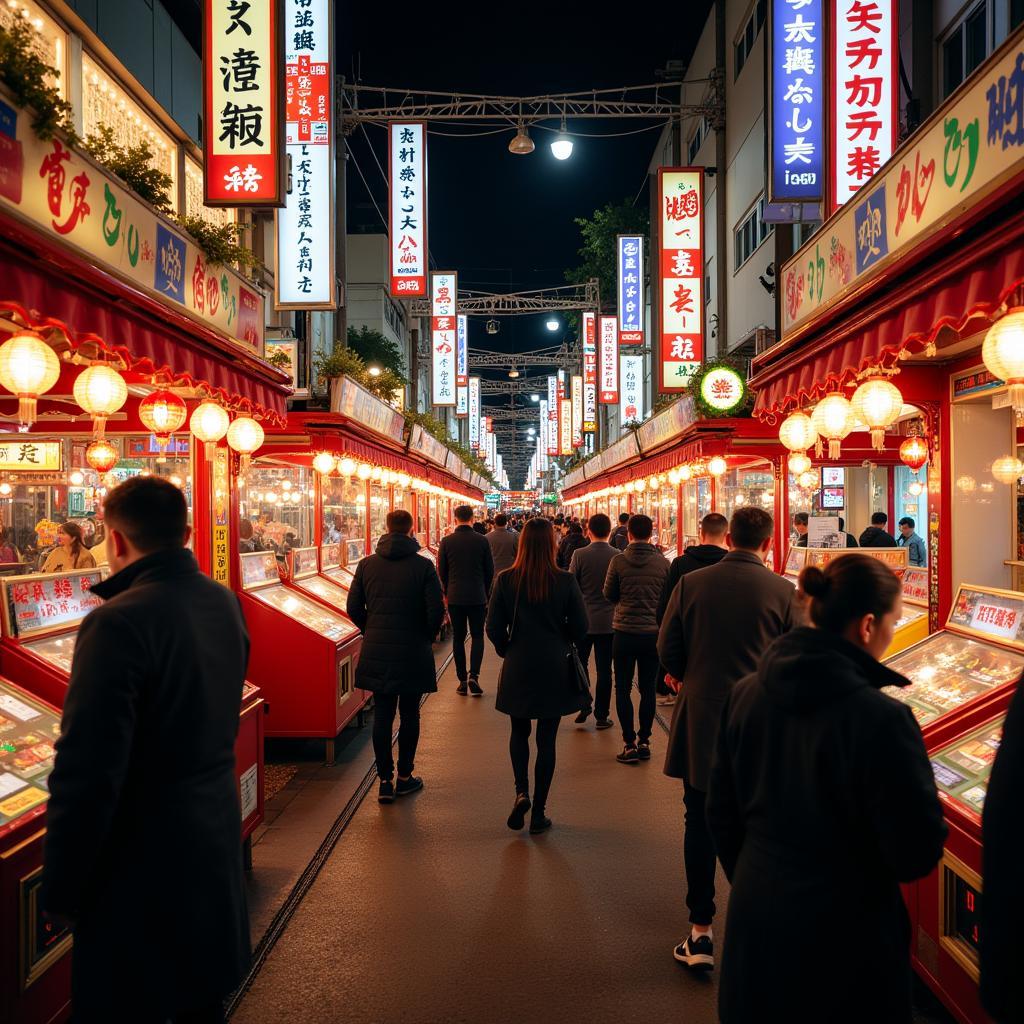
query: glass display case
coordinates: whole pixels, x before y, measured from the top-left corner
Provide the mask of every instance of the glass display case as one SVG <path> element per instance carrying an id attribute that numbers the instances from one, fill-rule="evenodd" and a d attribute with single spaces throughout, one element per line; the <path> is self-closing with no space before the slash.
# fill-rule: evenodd
<path id="1" fill-rule="evenodd" d="M 0 676 L 0 835 L 21 817 L 47 800 L 49 795 L 47 780 L 54 764 L 54 744 L 60 732 L 60 716 L 55 710 Z"/>
<path id="2" fill-rule="evenodd" d="M 323 543 L 340 543 L 342 562 L 355 565 L 366 553 L 367 511 L 366 483 L 355 477 L 347 478 L 331 476 L 323 479 L 321 488 L 323 516 Z"/>
<path id="3" fill-rule="evenodd" d="M 370 519 L 369 552 L 375 550 L 378 540 L 387 532 L 386 523 L 386 518 L 389 511 L 389 487 L 377 481 L 371 481 L 370 488 Z"/>
<path id="4" fill-rule="evenodd" d="M 273 552 L 282 559 L 293 549 L 314 543 L 312 512 L 316 494 L 313 482 L 313 471 L 307 467 L 287 465 L 253 465 L 238 482 L 239 519 L 250 523 L 252 530 L 251 540 L 252 550 Z"/>
<path id="5" fill-rule="evenodd" d="M 307 594 L 312 595 L 339 613 L 347 613 L 348 586 L 342 589 L 340 585 L 326 576 L 320 574 L 319 565 L 323 564 L 325 569 L 338 570 L 339 566 L 337 561 L 340 550 L 340 545 L 325 545 L 319 550 L 322 562 L 318 564 L 318 554 L 316 548 L 299 549 L 291 554 L 291 586 Z"/>
<path id="6" fill-rule="evenodd" d="M 774 475 L 770 465 L 766 463 L 753 468 L 731 470 L 720 477 L 717 484 L 718 498 L 718 509 L 728 520 L 737 509 L 751 506 L 761 508 L 770 513 L 774 510 Z"/>
<path id="7" fill-rule="evenodd" d="M 1001 741 L 1005 714 L 1000 714 L 941 748 L 932 756 L 931 762 L 939 791 L 980 817 L 983 809 L 991 769 Z"/>
<path id="8" fill-rule="evenodd" d="M 661 489 L 659 499 L 659 543 L 666 557 L 671 560 L 677 555 L 678 531 L 678 502 L 676 488 L 670 485 Z"/>
<path id="9" fill-rule="evenodd" d="M 901 618 L 897 622 L 893 641 L 885 656 L 894 655 L 925 638 L 929 631 L 929 583 L 927 570 L 922 568 L 909 567 L 902 572 L 902 587 L 903 605 Z"/>

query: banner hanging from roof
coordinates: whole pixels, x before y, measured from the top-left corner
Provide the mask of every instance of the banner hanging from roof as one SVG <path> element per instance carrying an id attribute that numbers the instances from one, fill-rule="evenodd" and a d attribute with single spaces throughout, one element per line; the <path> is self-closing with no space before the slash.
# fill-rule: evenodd
<path id="1" fill-rule="evenodd" d="M 597 426 L 597 320 L 595 312 L 584 312 L 582 316 L 583 384 L 583 433 L 592 434 L 596 432 Z"/>
<path id="2" fill-rule="evenodd" d="M 427 191 L 426 125 L 421 122 L 390 122 L 389 127 L 389 205 L 390 283 L 391 295 L 398 298 L 427 295 L 428 258 L 426 221 Z"/>
<path id="3" fill-rule="evenodd" d="M 619 396 L 618 364 L 619 348 L 616 316 L 603 316 L 599 318 L 598 395 L 600 404 L 617 404 Z"/>
<path id="4" fill-rule="evenodd" d="M 468 380 L 468 408 L 469 430 L 469 441 L 471 450 L 478 451 L 480 447 L 480 437 L 479 432 L 481 399 L 480 378 L 472 375 Z"/>
<path id="5" fill-rule="evenodd" d="M 617 239 L 618 297 L 618 330 L 620 344 L 639 344 L 644 342 L 644 303 L 643 236 L 633 235 L 619 235 Z"/>
<path id="6" fill-rule="evenodd" d="M 431 277 L 431 345 L 432 349 L 431 396 L 432 406 L 456 406 L 456 396 L 458 329 L 456 310 L 457 306 L 457 273 L 445 271 L 433 273 Z"/>

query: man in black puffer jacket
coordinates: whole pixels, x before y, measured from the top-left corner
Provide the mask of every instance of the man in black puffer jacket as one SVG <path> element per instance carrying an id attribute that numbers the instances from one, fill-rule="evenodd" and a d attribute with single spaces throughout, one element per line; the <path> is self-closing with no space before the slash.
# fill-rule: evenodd
<path id="1" fill-rule="evenodd" d="M 644 515 L 634 515 L 628 520 L 627 529 L 629 543 L 624 551 L 610 561 L 604 587 L 604 597 L 615 605 L 613 620 L 613 659 L 615 678 L 616 708 L 622 730 L 624 749 L 616 758 L 620 763 L 631 764 L 650 759 L 650 738 L 655 715 L 656 685 L 659 662 L 657 643 L 659 628 L 658 609 L 669 570 L 668 563 L 660 551 L 650 541 L 653 530 L 652 520 Z M 634 731 L 634 715 L 631 693 L 634 671 L 640 698 L 638 731 Z"/>
<path id="2" fill-rule="evenodd" d="M 347 601 L 347 613 L 364 634 L 354 685 L 375 694 L 373 744 L 380 783 L 378 801 L 391 804 L 396 795 L 404 795 L 422 788 L 422 779 L 412 776 L 419 735 L 419 707 L 422 694 L 437 691 L 432 642 L 444 617 L 440 581 L 431 561 L 418 555 L 421 546 L 411 535 L 414 520 L 407 510 L 395 510 L 387 515 L 387 534 L 380 538 L 375 554 L 359 561 Z M 398 782 L 393 782 L 394 768 L 392 738 L 396 710 L 400 715 Z"/>
<path id="3" fill-rule="evenodd" d="M 671 562 L 667 579 L 658 610 L 658 621 L 661 622 L 673 591 L 681 578 L 690 572 L 716 564 L 728 553 L 726 538 L 728 530 L 728 520 L 720 513 L 713 512 L 704 516 L 700 524 L 700 544 L 687 547 L 682 555 L 678 556 Z"/>

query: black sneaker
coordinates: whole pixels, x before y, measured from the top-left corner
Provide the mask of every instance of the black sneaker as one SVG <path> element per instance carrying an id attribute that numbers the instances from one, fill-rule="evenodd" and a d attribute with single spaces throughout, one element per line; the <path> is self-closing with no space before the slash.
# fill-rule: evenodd
<path id="1" fill-rule="evenodd" d="M 535 811 L 532 817 L 529 829 L 529 834 L 534 835 L 540 834 L 551 828 L 552 824 L 551 819 L 542 813 L 539 816 Z"/>
<path id="2" fill-rule="evenodd" d="M 395 786 L 395 792 L 396 796 L 401 796 L 410 794 L 423 789 L 423 780 L 419 777 L 412 776 L 404 780 L 399 778 Z"/>
<path id="3" fill-rule="evenodd" d="M 483 691 L 479 684 L 478 677 L 474 675 L 470 675 L 468 681 L 469 694 L 474 697 L 479 697 L 483 695 Z"/>
<path id="4" fill-rule="evenodd" d="M 379 783 L 378 798 L 378 802 L 382 804 L 389 804 L 395 801 L 395 790 L 393 782 L 389 779 L 381 779 Z"/>
<path id="5" fill-rule="evenodd" d="M 703 971 L 711 971 L 714 967 L 714 961 L 713 942 L 709 936 L 704 935 L 694 938 L 691 933 L 686 939 L 674 948 L 673 955 L 675 960 L 684 964 L 692 969 Z"/>
<path id="6" fill-rule="evenodd" d="M 467 681 L 464 680 L 459 682 L 456 692 L 459 695 L 464 696 L 468 695 L 468 686 Z"/>
<path id="7" fill-rule="evenodd" d="M 512 811 L 507 820 L 507 824 L 510 829 L 518 831 L 524 827 L 526 814 L 531 808 L 531 802 L 528 796 L 524 794 L 518 795 Z"/>
<path id="8" fill-rule="evenodd" d="M 584 724 L 590 716 L 591 710 L 590 708 L 585 708 L 579 712 L 575 720 L 575 724 Z"/>
<path id="9" fill-rule="evenodd" d="M 616 760 L 620 763 L 625 764 L 638 764 L 640 759 L 636 745 L 626 745 L 621 753 L 616 756 Z"/>
<path id="10" fill-rule="evenodd" d="M 598 730 L 604 730 L 612 727 L 614 723 L 610 718 L 604 718 L 602 719 L 598 718 L 595 723 L 595 728 Z"/>
<path id="11" fill-rule="evenodd" d="M 640 760 L 647 761 L 651 759 L 651 750 L 649 742 L 639 742 L 637 745 L 637 753 Z"/>

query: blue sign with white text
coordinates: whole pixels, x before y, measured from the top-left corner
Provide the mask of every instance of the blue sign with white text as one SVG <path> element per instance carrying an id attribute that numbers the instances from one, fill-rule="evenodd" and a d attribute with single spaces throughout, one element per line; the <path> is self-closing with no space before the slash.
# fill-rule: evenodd
<path id="1" fill-rule="evenodd" d="M 884 183 L 855 208 L 854 214 L 857 274 L 861 273 L 867 268 L 888 254 L 885 187 Z"/>
<path id="2" fill-rule="evenodd" d="M 186 245 L 184 241 L 161 224 L 157 224 L 157 249 L 154 273 L 154 288 L 159 292 L 172 298 L 181 303 L 185 302 Z"/>
<path id="3" fill-rule="evenodd" d="M 644 338 L 643 259 L 643 236 L 623 236 L 618 237 L 618 290 L 619 336 L 621 342 L 630 343 L 642 342 Z"/>

